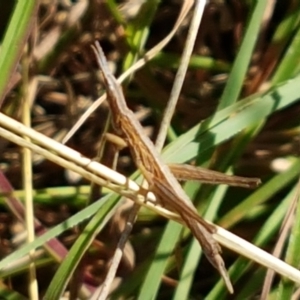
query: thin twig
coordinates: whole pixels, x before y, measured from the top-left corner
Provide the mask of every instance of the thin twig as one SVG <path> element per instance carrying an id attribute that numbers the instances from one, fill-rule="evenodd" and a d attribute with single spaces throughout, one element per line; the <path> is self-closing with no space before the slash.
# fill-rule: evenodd
<path id="1" fill-rule="evenodd" d="M 124 229 L 122 233 L 115 251 L 109 270 L 107 274 L 104 282 L 100 288 L 96 291 L 91 299 L 92 300 L 105 300 L 110 291 L 111 284 L 114 278 L 123 255 L 125 245 L 132 230 L 140 205 L 139 205 L 135 203 L 131 209 Z"/>
<path id="2" fill-rule="evenodd" d="M 283 250 L 284 244 L 287 238 L 294 220 L 294 214 L 297 207 L 297 204 L 299 200 L 300 192 L 300 180 L 298 180 L 298 182 L 296 192 L 293 200 L 287 212 L 284 220 L 283 221 L 283 225 L 281 229 L 280 235 L 273 251 L 272 254 L 275 257 L 280 257 L 281 254 Z M 266 300 L 268 297 L 275 274 L 274 270 L 268 268 L 263 285 L 262 294 L 261 292 L 260 300 Z"/>
<path id="3" fill-rule="evenodd" d="M 172 117 L 173 117 L 178 100 L 179 96 L 185 77 L 195 42 L 199 29 L 203 14 L 206 3 L 206 0 L 196 0 L 195 7 L 192 19 L 187 38 L 181 60 L 180 65 L 177 72 L 172 89 L 169 100 L 166 107 L 155 144 L 158 151 L 160 152 L 163 147 L 167 135 L 167 131 L 170 125 Z"/>
<path id="4" fill-rule="evenodd" d="M 177 31 L 180 26 L 191 8 L 194 1 L 190 0 L 185 0 L 182 5 L 181 10 L 176 22 L 171 31 L 164 39 L 155 46 L 149 50 L 146 54 L 133 65 L 122 74 L 117 80 L 118 83 L 121 83 L 132 74 L 143 66 L 149 61 L 167 45 Z M 70 130 L 61 143 L 65 144 L 75 133 L 82 125 L 93 112 L 100 106 L 107 97 L 106 92 L 92 104 L 83 114 L 80 118 Z"/>

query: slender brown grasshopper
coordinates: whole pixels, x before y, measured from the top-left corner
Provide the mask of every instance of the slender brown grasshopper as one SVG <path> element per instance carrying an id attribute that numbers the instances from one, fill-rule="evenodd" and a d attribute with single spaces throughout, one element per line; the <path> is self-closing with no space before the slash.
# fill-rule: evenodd
<path id="1" fill-rule="evenodd" d="M 105 56 L 99 44 L 97 42 L 95 50 L 99 66 L 103 73 L 104 82 L 107 92 L 108 101 L 111 111 L 113 126 L 117 134 L 121 136 L 126 142 L 129 147 L 134 160 L 136 164 L 149 184 L 149 189 L 154 193 L 161 204 L 168 207 L 172 210 L 179 214 L 201 245 L 206 256 L 212 264 L 220 273 L 229 291 L 232 293 L 233 289 L 222 258 L 220 254 L 221 250 L 219 245 L 214 239 L 212 235 L 216 230 L 215 226 L 206 222 L 204 219 L 199 216 L 195 208 L 170 169 L 161 159 L 160 155 L 151 141 L 144 133 L 142 127 L 135 117 L 134 113 L 128 108 L 121 87 L 116 80 L 109 69 Z M 249 187 L 257 185 L 258 180 L 235 177 L 241 180 L 241 184 Z M 229 177 L 224 174 L 217 172 L 211 172 L 212 180 L 218 183 L 225 183 L 219 177 Z M 229 182 L 238 185 L 233 176 Z M 176 174 L 180 174 L 178 167 L 173 166 Z M 183 175 L 182 180 L 189 176 Z"/>

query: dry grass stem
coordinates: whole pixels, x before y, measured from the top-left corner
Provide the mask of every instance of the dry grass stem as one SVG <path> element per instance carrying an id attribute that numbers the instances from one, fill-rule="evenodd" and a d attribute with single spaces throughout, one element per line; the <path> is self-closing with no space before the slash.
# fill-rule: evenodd
<path id="1" fill-rule="evenodd" d="M 1 136 L 22 147 L 26 147 L 44 156 L 48 159 L 54 161 L 62 166 L 80 174 L 84 177 L 100 185 L 102 185 L 124 196 L 136 201 L 140 205 L 145 206 L 159 214 L 167 218 L 179 221 L 179 217 L 175 214 L 157 205 L 154 205 L 155 197 L 150 191 L 146 202 L 143 195 L 138 194 L 139 186 L 134 182 L 128 179 L 122 175 L 98 163 L 93 162 L 93 169 L 89 172 L 75 164 L 60 157 L 43 148 L 28 142 L 22 138 L 4 129 L 0 128 L 0 136 Z M 222 245 L 227 248 L 264 266 L 273 270 L 279 274 L 288 278 L 295 282 L 300 284 L 300 271 L 282 261 L 252 244 L 244 240 L 222 228 L 215 225 L 217 230 L 213 237 Z M 108 180 L 95 175 L 96 170 L 99 174 L 99 170 L 105 171 L 110 170 L 110 178 L 115 180 L 115 185 L 108 183 Z M 75 158 L 76 163 L 81 161 L 84 165 L 89 159 L 81 156 L 81 158 Z M 11 121 L 20 128 L 23 128 L 23 125 L 14 120 Z M 75 151 L 63 145 L 60 145 L 67 151 Z M 36 141 L 39 140 L 41 133 L 36 133 Z M 124 182 L 127 183 L 128 190 L 124 190 Z M 0 122 L 3 120 L 2 115 L 0 118 Z M 35 132 L 31 128 L 30 131 Z M 54 142 L 50 139 L 52 144 Z"/>

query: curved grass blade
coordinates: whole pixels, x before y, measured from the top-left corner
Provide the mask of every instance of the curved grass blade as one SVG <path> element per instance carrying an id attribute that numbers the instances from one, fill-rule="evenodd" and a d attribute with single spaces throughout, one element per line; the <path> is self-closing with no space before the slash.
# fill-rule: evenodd
<path id="1" fill-rule="evenodd" d="M 102 208 L 102 207 L 108 200 L 111 195 L 107 195 L 100 200 L 102 201 L 98 201 L 92 204 L 71 217 L 65 221 L 49 230 L 44 234 L 39 237 L 33 242 L 29 244 L 23 245 L 20 249 L 16 250 L 11 254 L 6 257 L 0 261 L 0 269 L 1 269 L 9 265 L 16 260 L 17 260 L 28 254 L 32 250 L 44 245 L 48 241 L 58 236 L 65 231 L 77 225 L 83 221 L 93 216 L 96 212 Z M 116 200 L 115 204 L 116 206 L 117 202 Z"/>
<path id="2" fill-rule="evenodd" d="M 97 234 L 98 234 L 107 222 L 111 217 L 115 210 L 116 204 L 115 199 L 105 201 L 101 208 L 87 225 L 70 250 L 67 256 L 60 266 L 50 284 L 44 297 L 45 300 L 60 299 L 61 296 L 66 286 L 84 254 L 85 253 Z"/>
<path id="3" fill-rule="evenodd" d="M 166 158 L 166 162 L 171 162 L 182 163 L 192 159 L 199 154 L 204 155 L 205 151 L 231 138 L 249 126 L 254 125 L 271 114 L 284 108 L 298 101 L 299 97 L 299 91 L 300 75 L 275 87 L 268 92 L 260 95 L 255 95 L 244 99 L 218 112 L 213 116 L 205 120 L 181 136 L 174 142 L 168 145 L 162 156 Z"/>

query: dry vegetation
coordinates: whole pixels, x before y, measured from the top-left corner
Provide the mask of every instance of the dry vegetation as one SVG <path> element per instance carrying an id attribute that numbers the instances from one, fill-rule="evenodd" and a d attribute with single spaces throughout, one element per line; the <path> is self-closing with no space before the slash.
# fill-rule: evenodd
<path id="1" fill-rule="evenodd" d="M 84 112 L 103 93 L 96 62 L 91 46 L 96 40 L 100 42 L 115 74 L 120 75 L 140 57 L 164 38 L 172 29 L 181 8 L 181 1 L 167 0 L 145 4 L 138 11 L 140 1 L 136 0 L 118 2 L 97 0 L 85 1 L 41 0 L 36 14 L 29 18 L 15 58 L 15 69 L 0 92 L 3 113 L 17 120 L 24 120 L 24 95 L 28 95 L 32 128 L 55 140 L 60 142 Z M 188 183 L 186 189 L 202 213 L 212 209 L 209 200 L 218 202 L 212 221 L 272 253 L 278 239 L 280 226 L 289 211 L 289 198 L 296 198 L 297 171 L 290 172 L 289 165 L 298 170 L 299 137 L 299 104 L 296 99 L 279 108 L 262 115 L 259 109 L 251 115 L 252 121 L 241 118 L 235 126 L 239 126 L 231 136 L 228 132 L 232 128 L 224 123 L 223 127 L 191 139 L 186 148 L 194 141 L 201 144 L 188 158 L 178 155 L 175 159 L 181 162 L 188 161 L 224 172 L 231 168 L 236 175 L 262 178 L 261 192 Z M 167 145 L 207 118 L 218 116 L 220 99 L 224 99 L 224 92 L 234 65 L 246 61 L 247 71 L 245 76 L 235 71 L 241 82 L 236 98 L 252 104 L 251 99 L 263 99 L 253 95 L 275 95 L 277 85 L 282 85 L 299 74 L 298 39 L 300 1 L 266 1 L 265 14 L 257 22 L 260 26 L 255 47 L 251 55 L 237 58 L 257 1 L 211 1 L 206 7 L 194 48 L 193 54 L 168 135 Z M 128 241 L 112 288 L 118 292 L 113 299 L 148 299 L 142 292 L 147 284 L 151 299 L 253 299 L 261 294 L 266 269 L 255 264 L 247 266 L 248 260 L 237 260 L 238 255 L 224 248 L 224 258 L 227 266 L 241 267 L 233 276 L 235 296 L 228 296 L 217 274 L 193 243 L 187 230 L 175 237 L 170 251 L 163 254 L 154 252 L 162 245 L 161 237 L 168 224 L 167 220 L 146 209 L 142 209 Z M 185 43 L 192 15 L 193 7 L 168 45 L 150 61 L 122 84 L 128 105 L 135 113 L 150 138 L 154 141 L 158 132 L 163 111 L 166 106 Z M 108 189 L 102 189 L 98 186 L 35 153 L 32 158 L 35 217 L 46 227 L 57 225 L 108 193 Z M 15 201 L 24 199 L 22 148 L 1 137 L 0 160 L 1 164 L 0 187 L 3 194 L 0 210 L 0 254 L 2 258 L 13 252 L 25 242 L 21 213 L 17 214 Z M 88 295 L 95 291 L 104 280 L 132 203 L 123 201 L 121 206 L 112 208 L 113 216 L 89 247 L 81 260 L 67 288 L 71 300 L 76 298 L 82 285 Z M 110 144 L 103 145 L 102 135 L 107 129 L 108 107 L 105 101 L 85 122 L 69 140 L 66 145 L 89 158 L 101 159 L 101 163 L 111 167 L 116 147 Z M 28 274 L 27 265 L 20 270 L 16 268 L 3 273 L 0 298 L 17 292 L 16 300 L 28 296 Z M 43 252 L 36 259 L 40 300 L 45 293 L 58 267 L 57 258 Z M 297 289 L 277 276 L 269 294 L 270 299 L 288 299 Z M 87 224 L 83 222 L 67 230 L 54 242 L 70 249 Z M 299 260 L 289 238 L 291 230 L 287 229 L 287 234 L 281 240 L 282 252 L 279 256 L 299 269 Z M 129 177 L 136 169 L 127 148 L 120 152 L 117 171 Z M 148 270 L 152 270 L 159 259 L 162 255 L 165 265 L 160 273 L 153 272 L 151 276 L 162 280 L 152 285 L 146 280 Z M 9 20 L 4 18 L 15 12 L 7 0 L 0 11 L 1 28 L 8 26 Z M 187 276 L 191 281 L 185 286 L 179 284 L 185 280 L 180 274 L 188 259 L 192 260 L 196 260 Z M 230 116 L 238 114 L 234 101 L 227 107 L 233 107 Z M 293 221 L 294 210 L 290 215 L 290 227 L 298 223 Z M 66 250 L 57 250 L 61 260 Z M 297 227 L 292 229 L 297 244 Z M 230 99 L 230 86 L 226 94 Z"/>

